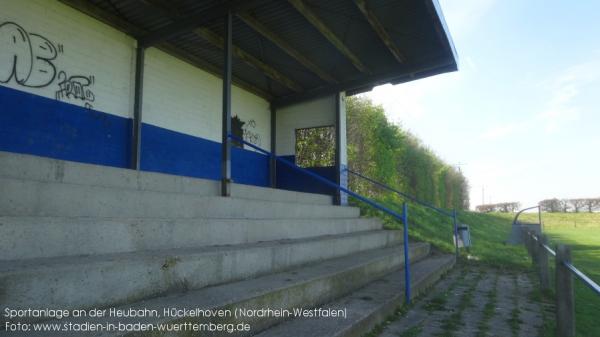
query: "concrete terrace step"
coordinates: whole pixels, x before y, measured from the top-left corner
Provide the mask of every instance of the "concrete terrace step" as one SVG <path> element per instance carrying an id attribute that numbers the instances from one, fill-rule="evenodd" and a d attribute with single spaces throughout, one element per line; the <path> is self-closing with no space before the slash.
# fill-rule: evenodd
<path id="1" fill-rule="evenodd" d="M 1 305 L 16 308 L 52 307 L 59 308 L 98 307 L 125 303 L 166 293 L 199 288 L 258 276 L 289 269 L 317 261 L 339 257 L 364 251 L 397 245 L 401 242 L 401 231 L 378 230 L 304 239 L 274 241 L 244 245 L 208 247 L 74 257 L 4 261 L 0 262 L 0 288 L 3 292 Z M 401 255 L 398 247 L 396 254 Z"/>
<path id="2" fill-rule="evenodd" d="M 194 309 L 199 308 L 203 310 L 218 309 L 227 309 L 232 310 L 244 308 L 251 309 L 272 308 L 276 309 L 311 308 L 343 296 L 387 274 L 403 265 L 402 246 L 396 246 L 388 248 L 367 251 L 345 257 L 323 261 L 312 265 L 284 272 L 256 278 L 148 300 L 117 308 L 121 310 L 136 309 L 158 310 L 160 317 L 124 318 L 98 318 L 70 319 L 59 321 L 63 323 L 68 322 L 81 323 L 85 322 L 123 324 L 140 322 L 152 324 L 189 322 L 194 323 L 219 322 L 219 319 L 199 317 L 179 318 L 167 317 L 163 315 L 164 308 Z M 219 335 L 226 336 L 242 336 L 257 332 L 284 320 L 277 317 L 245 317 L 241 318 L 227 317 L 220 320 L 220 322 L 236 323 L 242 321 L 251 325 L 251 332 L 229 334 L 225 332 Z M 429 252 L 429 245 L 417 242 L 410 247 L 413 262 L 425 258 Z M 188 336 L 193 334 L 188 331 L 165 333 L 152 332 L 130 334 L 137 336 Z M 93 334 L 97 336 L 125 336 L 125 332 L 102 332 Z M 60 336 L 82 336 L 80 332 L 61 332 Z M 30 333 L 29 336 L 47 336 L 52 335 L 45 333 Z M 19 333 L 6 333 L 7 336 L 19 336 Z M 220 334 L 200 334 L 215 336 Z"/>
<path id="3" fill-rule="evenodd" d="M 404 293 L 404 271 L 395 271 L 380 279 L 375 281 L 345 297 L 322 306 L 336 310 L 346 310 L 348 317 L 332 318 L 299 318 L 284 322 L 256 335 L 256 337 L 277 337 L 281 336 L 296 337 L 360 337 L 372 330 L 376 325 L 384 321 L 399 306 L 405 302 Z M 454 255 L 444 255 L 435 257 L 431 257 L 411 265 L 412 297 L 416 297 L 439 279 L 441 275 L 453 267 L 455 260 Z"/>
<path id="4" fill-rule="evenodd" d="M 9 178 L 50 183 L 63 183 L 79 185 L 104 187 L 118 189 L 188 194 L 199 196 L 220 196 L 220 185 L 219 181 L 140 171 L 67 161 L 37 156 L 4 152 L 0 151 L 0 178 Z M 328 195 L 298 192 L 239 184 L 232 184 L 232 197 L 260 200 L 325 205 L 332 203 L 332 197 Z"/>
<path id="5" fill-rule="evenodd" d="M 210 217 L 217 218 L 346 218 L 359 216 L 359 208 L 276 201 L 269 201 L 229 197 L 199 196 L 191 194 L 122 189 L 108 187 L 26 180 L 11 178 L 0 178 L 0 187 L 3 191 L 0 195 L 0 214 L 7 216 L 119 217 L 182 218 Z"/>
<path id="6" fill-rule="evenodd" d="M 0 260 L 10 260 L 81 255 L 91 255 L 129 252 L 145 250 L 169 249 L 221 245 L 234 245 L 286 239 L 297 239 L 329 235 L 346 234 L 355 232 L 382 229 L 381 221 L 375 218 L 274 219 L 211 219 L 203 218 L 181 219 L 155 219 L 99 218 L 79 217 L 75 218 L 53 217 L 0 217 Z"/>

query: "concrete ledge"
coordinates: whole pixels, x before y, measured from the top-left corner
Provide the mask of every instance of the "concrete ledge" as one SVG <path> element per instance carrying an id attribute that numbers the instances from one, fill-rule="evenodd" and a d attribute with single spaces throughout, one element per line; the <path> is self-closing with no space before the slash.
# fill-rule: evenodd
<path id="1" fill-rule="evenodd" d="M 373 218 L 274 219 L 209 219 L 205 218 L 183 219 L 147 219 L 32 217 L 0 217 L 0 260 L 11 260 L 65 256 L 107 254 L 149 250 L 183 248 L 222 245 L 234 245 L 286 239 L 296 239 L 329 235 L 346 234 L 361 231 L 381 229 L 382 225 L 380 220 Z"/>
<path id="2" fill-rule="evenodd" d="M 398 247 L 393 247 L 365 252 L 342 258 L 327 260 L 320 263 L 286 272 L 264 276 L 254 279 L 227 284 L 144 301 L 118 308 L 123 310 L 140 308 L 155 309 L 162 313 L 164 308 L 175 307 L 179 308 L 226 309 L 245 308 L 249 309 L 272 308 L 290 309 L 295 308 L 311 308 L 347 294 L 373 281 L 402 266 L 403 258 Z M 208 321 L 218 323 L 218 319 L 210 318 L 192 317 L 184 319 L 164 317 L 122 319 L 108 318 L 62 319 L 60 323 L 90 321 L 94 323 L 109 322 L 114 323 L 118 322 L 167 323 L 181 322 L 204 323 Z M 252 329 L 250 333 L 232 335 L 224 333 L 219 335 L 234 336 L 251 335 L 283 320 L 281 318 L 238 318 L 228 317 L 220 322 L 237 323 L 241 321 L 251 324 Z M 424 258 L 429 253 L 429 245 L 417 244 L 410 247 L 414 261 Z M 137 336 L 152 336 L 167 335 L 154 332 L 130 334 Z M 191 336 L 190 332 L 169 333 L 168 336 Z M 102 333 L 97 336 L 124 336 L 126 333 Z M 78 336 L 78 333 L 61 333 L 61 336 Z M 43 333 L 32 333 L 28 336 L 49 336 Z M 8 332 L 5 336 L 20 336 Z"/>
<path id="3" fill-rule="evenodd" d="M 342 337 L 360 337 L 371 331 L 376 325 L 384 321 L 399 306 L 405 303 L 404 292 L 404 271 L 396 271 L 380 279 L 375 281 L 361 289 L 345 297 L 323 306 L 330 308 L 339 309 L 346 308 L 348 313 L 347 319 L 323 319 L 313 318 L 295 319 L 278 325 L 257 335 L 257 337 L 274 337 L 283 336 L 296 337 L 319 336 Z M 445 256 L 431 257 L 411 265 L 412 286 L 413 296 L 417 296 L 428 288 L 434 283 L 446 272 L 453 267 L 455 261 L 454 256 L 447 255 Z"/>
<path id="4" fill-rule="evenodd" d="M 37 156 L 0 151 L 0 178 L 9 178 L 42 182 L 62 183 L 133 190 L 189 194 L 200 196 L 220 196 L 220 185 L 218 181 L 127 169 L 67 161 Z M 232 184 L 232 196 L 242 198 L 261 200 L 327 205 L 332 203 L 332 197 L 327 195 L 297 192 L 240 184 Z"/>
<path id="5" fill-rule="evenodd" d="M 314 262 L 399 244 L 402 238 L 400 231 L 386 231 L 381 230 L 307 239 L 287 240 L 246 245 L 141 252 L 65 258 L 39 259 L 0 262 L 0 288 L 2 292 L 0 299 L 3 306 L 15 308 L 44 307 L 69 308 L 106 306 L 134 301 L 166 293 L 193 289 L 260 276 Z M 427 252 L 429 246 L 424 244 L 414 244 L 412 250 Z M 397 254 L 401 255 L 397 246 Z"/>
<path id="6" fill-rule="evenodd" d="M 128 217 L 151 218 L 195 218 L 202 217 L 225 218 L 347 218 L 359 216 L 359 208 L 272 201 L 204 196 L 189 194 L 126 189 L 65 183 L 45 182 L 7 178 L 0 178 L 0 188 L 4 191 L 0 195 L 0 214 L 7 216 L 48 216 L 71 217 Z"/>

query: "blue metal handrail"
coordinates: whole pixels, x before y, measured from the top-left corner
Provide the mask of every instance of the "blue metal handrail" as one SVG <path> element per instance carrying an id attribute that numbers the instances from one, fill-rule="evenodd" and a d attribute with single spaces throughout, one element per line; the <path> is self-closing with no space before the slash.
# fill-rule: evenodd
<path id="1" fill-rule="evenodd" d="M 403 205 L 402 215 L 376 202 L 346 188 L 320 175 L 306 169 L 298 166 L 294 163 L 286 159 L 277 156 L 270 152 L 244 140 L 241 138 L 231 134 L 228 134 L 229 138 L 258 151 L 282 163 L 296 171 L 309 176 L 330 187 L 347 194 L 371 206 L 392 216 L 403 223 L 404 233 L 404 257 L 405 263 L 404 267 L 405 271 L 405 297 L 406 303 L 410 303 L 411 293 L 410 270 L 408 242 L 408 210 L 406 202 Z"/>
<path id="2" fill-rule="evenodd" d="M 368 181 L 378 186 L 388 190 L 395 193 L 416 203 L 423 206 L 434 210 L 442 214 L 451 217 L 454 215 L 452 213 L 437 207 L 431 204 L 418 199 L 415 197 L 406 193 L 393 188 L 380 182 L 366 176 L 362 174 L 347 168 L 344 169 L 350 173 Z"/>
<path id="3" fill-rule="evenodd" d="M 420 205 L 433 210 L 441 214 L 452 218 L 453 222 L 453 226 L 455 245 L 455 253 L 457 257 L 459 256 L 458 239 L 458 231 L 457 212 L 455 208 L 451 213 L 445 210 L 437 207 L 429 203 L 420 200 L 415 197 L 391 187 L 355 171 L 354 171 L 345 167 L 345 171 L 366 180 L 375 185 L 395 193 Z"/>

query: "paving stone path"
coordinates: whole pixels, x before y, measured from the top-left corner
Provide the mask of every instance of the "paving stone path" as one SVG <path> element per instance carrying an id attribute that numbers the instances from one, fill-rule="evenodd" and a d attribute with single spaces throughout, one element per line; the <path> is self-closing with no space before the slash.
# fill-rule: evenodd
<path id="1" fill-rule="evenodd" d="M 543 323 L 542 304 L 533 300 L 532 292 L 536 289 L 529 275 L 510 271 L 478 266 L 458 266 L 423 297 L 415 300 L 411 309 L 404 315 L 384 328 L 379 337 L 537 337 Z"/>

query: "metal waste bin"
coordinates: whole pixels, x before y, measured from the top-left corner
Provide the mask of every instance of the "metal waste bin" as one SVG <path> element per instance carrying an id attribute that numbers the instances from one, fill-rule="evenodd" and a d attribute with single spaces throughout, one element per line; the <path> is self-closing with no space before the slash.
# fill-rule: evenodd
<path id="1" fill-rule="evenodd" d="M 462 224 L 457 227 L 458 241 L 458 246 L 459 248 L 466 247 L 470 247 L 471 245 L 470 233 L 469 226 L 464 224 Z"/>

